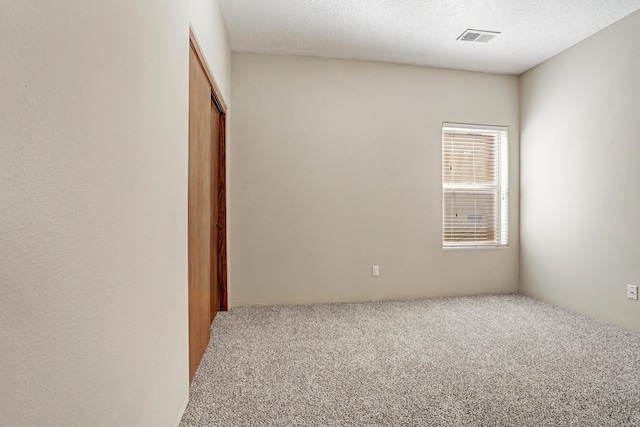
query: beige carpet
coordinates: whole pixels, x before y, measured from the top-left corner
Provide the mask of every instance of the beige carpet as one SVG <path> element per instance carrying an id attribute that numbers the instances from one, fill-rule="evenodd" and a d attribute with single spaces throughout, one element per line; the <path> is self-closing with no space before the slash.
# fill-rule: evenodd
<path id="1" fill-rule="evenodd" d="M 180 426 L 640 426 L 640 336 L 520 295 L 507 295 L 390 302 L 237 308 L 219 314 L 213 324 L 211 342 L 192 384 L 189 403 Z"/>

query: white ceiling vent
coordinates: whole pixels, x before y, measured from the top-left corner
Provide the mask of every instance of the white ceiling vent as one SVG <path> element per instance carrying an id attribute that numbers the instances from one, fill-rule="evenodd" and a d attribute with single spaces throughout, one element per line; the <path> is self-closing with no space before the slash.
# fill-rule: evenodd
<path id="1" fill-rule="evenodd" d="M 501 32 L 488 31 L 480 30 L 468 29 L 461 34 L 457 39 L 459 41 L 483 42 L 485 43 L 491 40 Z"/>

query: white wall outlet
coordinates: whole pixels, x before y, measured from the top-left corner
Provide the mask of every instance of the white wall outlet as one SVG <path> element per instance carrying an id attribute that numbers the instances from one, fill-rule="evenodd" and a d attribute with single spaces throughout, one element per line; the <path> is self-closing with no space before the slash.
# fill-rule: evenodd
<path id="1" fill-rule="evenodd" d="M 630 299 L 634 300 L 638 300 L 638 286 L 632 285 L 627 285 L 627 298 Z"/>
<path id="2" fill-rule="evenodd" d="M 373 277 L 377 277 L 380 276 L 380 267 L 378 265 L 374 265 L 372 268 L 372 275 Z"/>

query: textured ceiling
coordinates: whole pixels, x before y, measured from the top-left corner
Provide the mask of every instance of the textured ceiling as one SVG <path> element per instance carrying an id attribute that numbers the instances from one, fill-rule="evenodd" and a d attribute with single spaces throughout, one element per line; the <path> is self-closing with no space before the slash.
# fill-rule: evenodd
<path id="1" fill-rule="evenodd" d="M 219 0 L 231 47 L 235 51 L 369 60 L 509 74 L 519 74 L 591 35 L 640 8 L 640 0 L 361 0 Z M 468 28 L 502 32 L 489 43 L 462 42 L 455 39 Z"/>

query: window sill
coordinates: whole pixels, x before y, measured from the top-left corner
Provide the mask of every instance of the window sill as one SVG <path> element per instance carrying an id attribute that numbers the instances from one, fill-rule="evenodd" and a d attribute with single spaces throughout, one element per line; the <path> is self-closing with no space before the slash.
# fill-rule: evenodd
<path id="1" fill-rule="evenodd" d="M 476 246 L 470 245 L 468 246 L 464 245 L 459 246 L 442 246 L 442 250 L 446 251 L 469 250 L 489 250 L 504 249 L 508 249 L 511 247 L 508 245 L 484 246 Z"/>

